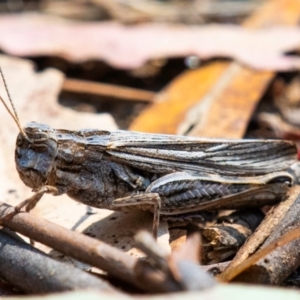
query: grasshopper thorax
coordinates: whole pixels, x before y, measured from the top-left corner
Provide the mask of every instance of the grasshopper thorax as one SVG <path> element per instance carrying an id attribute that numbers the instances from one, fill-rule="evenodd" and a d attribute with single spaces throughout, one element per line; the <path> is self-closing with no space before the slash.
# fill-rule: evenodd
<path id="1" fill-rule="evenodd" d="M 16 144 L 15 157 L 16 167 L 22 181 L 28 186 L 32 188 L 38 188 L 47 183 L 47 180 L 53 168 L 55 159 L 57 155 L 57 140 L 55 132 L 52 128 L 46 125 L 34 122 L 30 122 L 25 126 L 24 131 L 26 135 L 19 133 Z"/>

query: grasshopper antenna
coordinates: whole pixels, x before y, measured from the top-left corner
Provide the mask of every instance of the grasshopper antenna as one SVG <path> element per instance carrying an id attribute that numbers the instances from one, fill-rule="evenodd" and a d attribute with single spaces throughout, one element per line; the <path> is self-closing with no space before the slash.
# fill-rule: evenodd
<path id="1" fill-rule="evenodd" d="M 2 97 L 0 95 L 0 99 L 3 104 L 7 110 L 8 112 L 14 120 L 18 127 L 20 131 L 24 138 L 28 139 L 28 137 L 25 132 L 21 126 L 16 109 L 10 95 L 5 78 L 1 66 L 0 68 L 0 72 L 4 85 L 6 92 L 8 96 L 9 101 L 11 105 L 13 112 L 10 109 Z"/>

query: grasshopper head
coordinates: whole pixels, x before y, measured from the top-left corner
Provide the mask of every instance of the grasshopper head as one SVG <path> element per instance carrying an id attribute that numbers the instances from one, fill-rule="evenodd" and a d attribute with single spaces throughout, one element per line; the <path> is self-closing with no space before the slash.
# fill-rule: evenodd
<path id="1" fill-rule="evenodd" d="M 28 186 L 32 188 L 38 188 L 45 184 L 52 170 L 57 152 L 57 140 L 54 129 L 46 125 L 34 122 L 30 122 L 25 126 L 24 131 L 27 134 L 19 133 L 16 144 L 15 157 L 16 167 L 22 181 Z"/>

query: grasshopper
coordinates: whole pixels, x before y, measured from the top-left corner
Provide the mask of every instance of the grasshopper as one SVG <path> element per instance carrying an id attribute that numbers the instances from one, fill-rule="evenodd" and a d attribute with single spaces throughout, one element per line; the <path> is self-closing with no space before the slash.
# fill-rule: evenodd
<path id="1" fill-rule="evenodd" d="M 1 74 L 12 108 L 12 112 L 4 100 L 0 97 L 4 105 L 14 120 L 20 131 L 17 138 L 15 153 L 16 168 L 22 181 L 33 190 L 34 195 L 15 207 L 16 213 L 25 207 L 26 211 L 32 210 L 45 193 L 50 193 L 56 196 L 66 193 L 72 199 L 93 207 L 115 210 L 131 209 L 135 207 L 144 210 L 153 210 L 153 236 L 157 236 L 160 215 L 165 216 L 183 215 L 204 210 L 231 209 L 273 204 L 285 198 L 290 185 L 293 184 L 293 176 L 288 169 L 297 159 L 297 151 L 293 142 L 278 140 L 244 140 L 212 139 L 160 134 L 150 134 L 126 131 L 105 131 L 94 129 L 75 131 L 60 129 L 54 129 L 47 125 L 31 122 L 22 129 L 16 110 L 12 101 L 1 69 Z"/>

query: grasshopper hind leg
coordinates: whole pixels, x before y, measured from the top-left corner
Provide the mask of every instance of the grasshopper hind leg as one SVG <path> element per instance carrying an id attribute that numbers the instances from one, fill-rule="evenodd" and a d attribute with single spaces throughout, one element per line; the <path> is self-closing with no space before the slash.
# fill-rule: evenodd
<path id="1" fill-rule="evenodd" d="M 161 206 L 161 200 L 158 193 L 146 193 L 144 194 L 138 194 L 126 197 L 115 199 L 112 203 L 112 205 L 111 209 L 123 207 L 134 206 L 141 206 L 141 207 L 146 209 L 151 207 L 152 205 L 153 209 L 153 228 L 152 230 L 153 236 L 156 240 L 157 237 L 159 222 Z"/>

